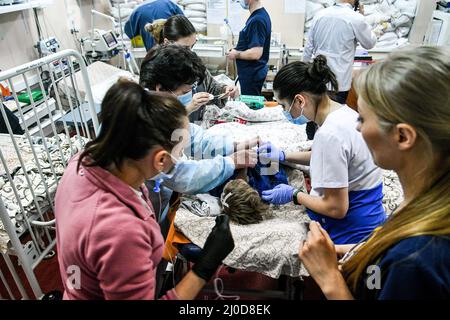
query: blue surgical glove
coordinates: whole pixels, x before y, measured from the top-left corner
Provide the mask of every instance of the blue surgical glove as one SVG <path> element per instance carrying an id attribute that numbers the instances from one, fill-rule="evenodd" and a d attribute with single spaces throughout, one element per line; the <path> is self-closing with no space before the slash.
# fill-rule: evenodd
<path id="1" fill-rule="evenodd" d="M 277 147 L 270 142 L 264 142 L 258 149 L 259 158 L 261 162 L 265 164 L 269 164 L 270 161 L 275 161 L 284 162 L 285 160 L 285 155 L 284 151 L 279 150 Z"/>
<path id="2" fill-rule="evenodd" d="M 280 184 L 275 187 L 275 188 L 271 190 L 267 190 L 262 192 L 262 199 L 267 202 L 269 202 L 276 205 L 280 205 L 288 203 L 292 201 L 293 199 L 293 194 L 295 190 L 295 188 L 291 186 L 284 184 Z"/>

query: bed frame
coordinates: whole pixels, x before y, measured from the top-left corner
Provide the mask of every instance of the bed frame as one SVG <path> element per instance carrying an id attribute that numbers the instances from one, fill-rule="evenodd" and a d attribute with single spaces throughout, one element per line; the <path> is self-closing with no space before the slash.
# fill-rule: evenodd
<path id="1" fill-rule="evenodd" d="M 6 82 L 13 98 L 8 105 L 15 104 L 15 113 L 25 132 L 22 137 L 13 133 L 3 106 L 6 97 L 0 96 L 0 112 L 8 130 L 5 136 L 9 137 L 9 143 L 0 146 L 0 165 L 3 182 L 7 184 L 13 196 L 7 199 L 0 195 L 0 234 L 3 238 L 0 262 L 7 267 L 0 271 L 0 289 L 8 294 L 5 298 L 0 295 L 0 299 L 42 299 L 44 294 L 34 272 L 37 266 L 45 259 L 54 256 L 54 247 L 56 243 L 54 213 L 54 198 L 56 187 L 62 175 L 61 168 L 65 168 L 69 159 L 78 151 L 77 146 L 81 146 L 98 132 L 98 120 L 85 63 L 81 55 L 75 50 L 65 50 L 0 73 L 0 81 Z M 22 106 L 18 98 L 20 92 L 26 93 L 30 99 L 29 106 Z M 20 196 L 21 192 L 27 193 L 32 199 L 31 204 L 24 206 Z M 33 100 L 32 90 L 40 90 L 44 97 L 38 101 Z M 19 209 L 13 215 L 7 207 L 14 203 Z M 20 187 L 15 178 L 19 171 L 23 175 Z M 78 89 L 81 84 L 85 91 L 82 99 Z M 37 187 L 32 181 L 33 177 L 39 181 L 39 197 Z M 30 117 L 36 125 L 30 129 L 28 125 Z M 28 159 L 23 151 L 24 144 L 29 152 Z M 74 77 L 78 68 L 82 77 Z M 42 159 L 47 159 L 46 167 L 43 167 Z M 69 99 L 62 99 L 62 93 Z M 34 171 L 31 176 L 30 165 Z"/>

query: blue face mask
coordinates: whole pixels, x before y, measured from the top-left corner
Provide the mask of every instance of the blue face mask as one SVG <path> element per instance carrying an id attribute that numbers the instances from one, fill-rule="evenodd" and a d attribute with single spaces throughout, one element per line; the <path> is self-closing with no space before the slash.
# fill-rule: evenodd
<path id="1" fill-rule="evenodd" d="M 156 181 L 155 187 L 154 187 L 153 191 L 158 192 L 160 191 L 160 186 L 163 181 L 166 181 L 172 179 L 175 174 L 177 170 L 177 168 L 180 162 L 180 160 L 185 160 L 189 159 L 183 154 L 183 156 L 179 159 L 174 158 L 169 152 L 169 155 L 174 163 L 174 165 L 167 173 L 162 171 L 158 174 L 150 179 Z"/>
<path id="2" fill-rule="evenodd" d="M 299 117 L 295 118 L 293 118 L 290 112 L 294 103 L 295 103 L 295 98 L 288 111 L 284 110 L 283 109 L 283 113 L 289 122 L 299 125 L 302 125 L 310 121 L 310 120 L 303 115 L 303 111 L 304 109 L 302 108 L 301 114 Z"/>
<path id="3" fill-rule="evenodd" d="M 240 0 L 240 4 L 243 9 L 248 10 L 249 8 L 249 4 L 246 3 L 245 0 Z"/>
<path id="4" fill-rule="evenodd" d="M 178 96 L 177 97 L 178 100 L 185 106 L 189 105 L 193 99 L 193 95 L 192 91 L 190 91 L 185 94 Z"/>
<path id="5" fill-rule="evenodd" d="M 308 120 L 304 115 L 302 115 L 294 119 L 290 113 L 289 111 L 283 110 L 283 112 L 288 121 L 290 121 L 290 122 L 298 125 L 302 125 L 308 122 L 309 122 L 309 118 Z"/>

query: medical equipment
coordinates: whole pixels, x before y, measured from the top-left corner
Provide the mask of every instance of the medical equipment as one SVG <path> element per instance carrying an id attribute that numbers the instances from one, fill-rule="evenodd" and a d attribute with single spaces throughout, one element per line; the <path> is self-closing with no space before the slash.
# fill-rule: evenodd
<path id="1" fill-rule="evenodd" d="M 154 192 L 159 193 L 160 191 L 160 186 L 163 181 L 163 179 L 158 179 L 155 181 L 155 185 L 153 189 Z"/>
<path id="2" fill-rule="evenodd" d="M 230 93 L 226 92 L 215 96 L 214 95 L 210 95 L 210 100 L 219 99 L 219 100 L 224 98 Z"/>
<path id="3" fill-rule="evenodd" d="M 96 61 L 100 60 L 105 62 L 110 60 L 110 59 L 118 54 L 120 50 L 118 41 L 112 30 L 106 31 L 98 29 L 94 29 L 89 37 L 82 38 L 81 41 L 85 55 L 92 61 Z"/>
<path id="4" fill-rule="evenodd" d="M 439 45 L 446 46 L 450 45 L 450 12 L 441 11 L 436 9 L 433 13 L 433 18 L 432 22 L 429 27 L 427 34 L 427 38 L 424 42 L 432 45 Z"/>
<path id="5" fill-rule="evenodd" d="M 240 101 L 245 103 L 250 108 L 254 110 L 260 109 L 264 107 L 264 103 L 265 99 L 263 96 L 255 96 L 245 95 L 241 95 L 240 97 Z"/>
<path id="6" fill-rule="evenodd" d="M 67 111 L 63 110 L 60 96 L 56 91 L 51 98 L 44 88 L 41 70 L 56 62 L 61 64 L 63 60 L 67 62 L 67 72 L 61 74 L 61 78 L 55 79 L 53 72 L 49 74 L 52 88 L 56 88 L 58 82 L 63 84 L 63 92 L 68 92 L 68 82 L 77 88 L 83 83 L 86 91 L 85 96 L 92 119 L 93 131 L 98 132 L 98 119 L 94 107 L 92 92 L 85 64 L 81 55 L 73 50 L 65 50 L 0 73 L 0 82 L 5 81 L 13 96 L 19 120 L 26 124 L 26 114 L 31 113 L 37 125 L 34 131 L 25 127 L 25 134 L 21 136 L 13 134 L 9 121 L 5 114 L 5 108 L 0 108 L 8 133 L 0 135 L 0 208 L 0 252 L 6 266 L 0 273 L 0 286 L 6 288 L 7 296 L 2 298 L 18 299 L 43 298 L 44 294 L 34 271 L 44 259 L 50 258 L 54 254 L 53 250 L 56 243 L 54 228 L 55 221 L 53 217 L 55 191 L 69 159 L 82 149 L 86 142 L 93 138 L 92 132 L 81 113 L 80 125 L 69 126 L 63 117 Z M 30 106 L 20 105 L 18 98 L 19 85 L 18 80 L 22 82 L 30 100 Z M 83 102 L 79 93 L 75 89 L 75 98 L 69 101 L 71 112 L 75 112 Z M 31 93 L 36 86 L 42 93 L 42 102 L 39 106 Z M 74 67 L 75 61 L 79 64 L 82 77 L 77 81 Z M 38 107 L 48 114 L 47 118 L 38 117 Z M 56 114 L 49 111 L 53 102 Z M 24 288 L 31 287 L 30 293 Z M 62 119 L 58 127 L 57 123 L 58 119 Z M 22 280 L 19 274 L 26 275 Z M 25 114 L 26 108 L 31 110 Z M 5 100 L 0 95 L 0 101 Z"/>
<path id="7" fill-rule="evenodd" d="M 36 47 L 40 55 L 45 56 L 51 54 L 58 52 L 57 51 L 60 47 L 58 40 L 54 37 L 50 37 L 47 39 L 43 39 L 37 42 L 37 43 Z"/>
<path id="8" fill-rule="evenodd" d="M 124 40 L 122 21 L 120 14 L 120 4 L 119 7 L 119 21 L 117 23 L 114 17 L 104 14 L 95 10 L 91 10 L 91 28 L 89 36 L 85 37 L 80 40 L 81 44 L 82 54 L 87 58 L 89 62 L 100 61 L 109 62 L 110 59 L 122 52 L 124 67 L 128 67 L 129 71 L 135 74 L 139 74 L 139 69 L 134 56 L 127 46 Z M 99 16 L 111 21 L 113 29 L 108 31 L 100 30 L 94 28 L 94 16 Z M 120 35 L 120 42 L 119 40 L 116 35 Z"/>

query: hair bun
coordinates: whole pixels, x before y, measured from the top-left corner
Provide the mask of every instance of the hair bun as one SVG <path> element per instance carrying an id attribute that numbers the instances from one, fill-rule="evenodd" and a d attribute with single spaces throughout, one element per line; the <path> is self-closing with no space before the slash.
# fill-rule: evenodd
<path id="1" fill-rule="evenodd" d="M 323 55 L 319 55 L 317 56 L 316 56 L 311 64 L 308 69 L 308 75 L 313 79 L 318 81 L 329 82 L 330 78 L 330 71 L 331 71 L 328 65 L 327 64 L 327 58 Z"/>
<path id="2" fill-rule="evenodd" d="M 151 23 L 149 23 L 145 24 L 144 29 L 146 31 L 150 33 L 159 33 L 163 29 L 164 25 L 167 20 L 165 19 L 158 19 L 156 20 L 155 20 Z"/>

